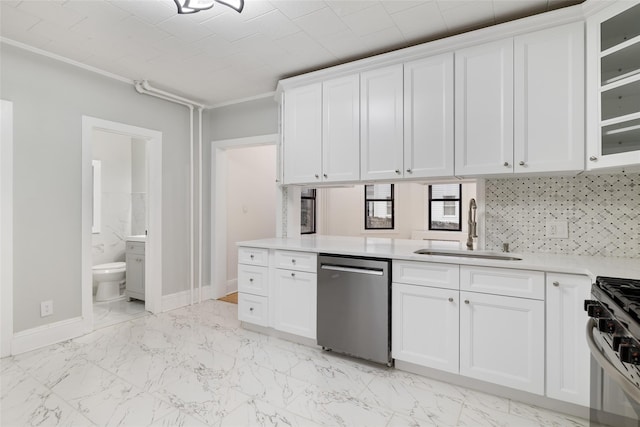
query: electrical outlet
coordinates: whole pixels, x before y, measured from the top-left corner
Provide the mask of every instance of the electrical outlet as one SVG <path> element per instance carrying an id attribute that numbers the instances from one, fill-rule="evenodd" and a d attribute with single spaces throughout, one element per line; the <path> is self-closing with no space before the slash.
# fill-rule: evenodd
<path id="1" fill-rule="evenodd" d="M 53 314 L 53 301 L 49 300 L 50 301 L 45 301 L 41 302 L 41 317 L 44 317 L 49 316 Z"/>
<path id="2" fill-rule="evenodd" d="M 563 239 L 568 239 L 568 222 L 565 220 L 546 220 L 546 238 Z"/>

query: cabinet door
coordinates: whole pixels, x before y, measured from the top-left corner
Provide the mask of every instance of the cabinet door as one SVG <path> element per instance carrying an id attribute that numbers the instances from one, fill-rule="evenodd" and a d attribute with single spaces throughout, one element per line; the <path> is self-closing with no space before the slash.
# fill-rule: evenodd
<path id="1" fill-rule="evenodd" d="M 392 354 L 395 359 L 417 364 L 458 374 L 459 324 L 458 312 L 459 302 L 459 291 L 393 283 L 392 288 Z"/>
<path id="2" fill-rule="evenodd" d="M 548 273 L 547 277 L 546 300 L 546 323 L 548 327 L 546 333 L 546 357 L 547 363 L 546 372 L 547 388 L 546 396 L 553 398 L 589 407 L 590 395 L 590 354 L 586 340 L 584 329 L 586 318 L 584 311 L 584 299 L 590 299 L 591 280 L 586 276 Z"/>
<path id="3" fill-rule="evenodd" d="M 587 169 L 594 170 L 605 168 L 632 170 L 638 170 L 640 165 L 640 25 L 640 1 L 618 1 L 587 19 L 587 60 L 586 64 L 587 76 Z"/>
<path id="4" fill-rule="evenodd" d="M 454 142 L 453 98 L 454 94 L 453 81 L 453 53 L 441 55 L 404 64 L 404 176 L 417 178 L 426 177 L 442 177 L 453 176 Z"/>
<path id="5" fill-rule="evenodd" d="M 514 172 L 580 171 L 584 168 L 584 23 L 578 22 L 517 37 L 514 40 L 514 89 L 515 95 Z"/>
<path id="6" fill-rule="evenodd" d="M 355 75 L 326 81 L 323 84 L 323 100 L 322 155 L 323 176 L 322 180 L 326 182 L 347 181 L 357 181 L 360 177 L 360 96 L 359 75 Z"/>
<path id="7" fill-rule="evenodd" d="M 322 95 L 321 83 L 311 85 L 293 89 L 285 92 L 284 101 L 284 149 L 284 184 L 301 183 L 313 183 L 320 182 L 321 168 Z"/>
<path id="8" fill-rule="evenodd" d="M 401 64 L 366 72 L 361 74 L 361 180 L 391 179 L 401 177 L 403 168 L 403 68 Z"/>
<path id="9" fill-rule="evenodd" d="M 513 39 L 508 39 L 459 50 L 455 55 L 455 175 L 505 174 L 513 172 Z"/>
<path id="10" fill-rule="evenodd" d="M 544 393 L 545 356 L 544 351 L 544 324 L 545 312 L 544 301 L 460 291 L 460 374 L 493 383 L 541 395 Z"/>
<path id="11" fill-rule="evenodd" d="M 275 273 L 274 295 L 270 297 L 273 309 L 274 328 L 281 331 L 313 339 L 316 338 L 317 286 L 317 274 L 289 270 L 277 269 Z"/>
<path id="12" fill-rule="evenodd" d="M 144 255 L 127 253 L 125 257 L 126 263 L 126 275 L 125 294 L 129 297 L 131 297 L 144 300 L 144 267 L 145 269 Z"/>

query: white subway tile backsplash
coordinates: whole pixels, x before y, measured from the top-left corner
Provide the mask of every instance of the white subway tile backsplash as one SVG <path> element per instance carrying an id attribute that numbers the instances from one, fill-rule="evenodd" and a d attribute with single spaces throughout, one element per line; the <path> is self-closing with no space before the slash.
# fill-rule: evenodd
<path id="1" fill-rule="evenodd" d="M 511 252 L 536 252 L 633 258 L 640 257 L 640 174 L 617 174 L 613 175 L 585 175 L 570 177 L 540 177 L 497 179 L 486 180 L 486 249 L 491 250 L 502 250 L 502 243 L 509 243 Z M 550 220 L 568 220 L 569 230 L 569 239 L 554 239 L 546 237 L 546 221 Z"/>

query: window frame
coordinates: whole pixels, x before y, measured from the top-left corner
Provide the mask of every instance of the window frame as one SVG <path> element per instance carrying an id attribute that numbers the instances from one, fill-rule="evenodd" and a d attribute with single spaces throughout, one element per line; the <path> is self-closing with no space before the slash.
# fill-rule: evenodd
<path id="1" fill-rule="evenodd" d="M 316 216 L 317 218 L 317 189 L 312 188 L 313 196 L 305 196 L 302 190 L 300 200 L 312 200 L 313 218 L 312 231 L 306 232 L 302 232 L 302 223 L 300 233 L 302 235 L 317 234 Z M 302 216 L 302 207 L 300 210 Z"/>
<path id="2" fill-rule="evenodd" d="M 458 184 L 459 188 L 459 198 L 451 199 L 453 198 L 441 198 L 435 199 L 431 197 L 433 196 L 432 187 L 434 185 L 452 185 L 450 184 L 429 184 L 428 189 L 428 230 L 431 231 L 462 232 L 462 184 Z M 433 202 L 445 202 L 448 201 L 458 201 L 458 211 L 459 225 L 457 229 L 450 229 L 432 228 L 432 222 Z"/>
<path id="3" fill-rule="evenodd" d="M 394 184 L 364 184 L 364 207 L 363 211 L 364 215 L 364 230 L 395 230 L 395 191 Z M 367 227 L 367 208 L 368 202 L 391 202 L 391 227 Z M 390 199 L 367 198 L 367 187 L 372 185 L 390 185 Z"/>

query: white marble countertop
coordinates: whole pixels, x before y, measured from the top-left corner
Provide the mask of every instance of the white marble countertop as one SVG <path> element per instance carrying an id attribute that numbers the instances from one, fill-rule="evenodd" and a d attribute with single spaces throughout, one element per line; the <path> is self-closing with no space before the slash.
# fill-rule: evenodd
<path id="1" fill-rule="evenodd" d="M 146 235 L 132 235 L 134 236 L 129 236 L 125 239 L 126 241 L 139 242 L 146 242 Z"/>
<path id="2" fill-rule="evenodd" d="M 563 255 L 544 253 L 501 253 L 501 255 L 515 256 L 523 260 L 511 261 L 471 258 L 466 257 L 422 255 L 413 253 L 419 249 L 432 249 L 455 252 L 456 251 L 467 252 L 466 247 L 458 242 L 437 242 L 417 240 L 370 237 L 356 237 L 311 235 L 291 238 L 270 238 L 258 240 L 239 242 L 237 246 L 336 254 L 445 263 L 467 265 L 534 270 L 550 272 L 588 275 L 593 280 L 597 276 L 604 276 L 640 279 L 640 258 L 614 258 L 591 256 Z M 488 253 L 484 251 L 474 251 L 478 253 Z"/>

